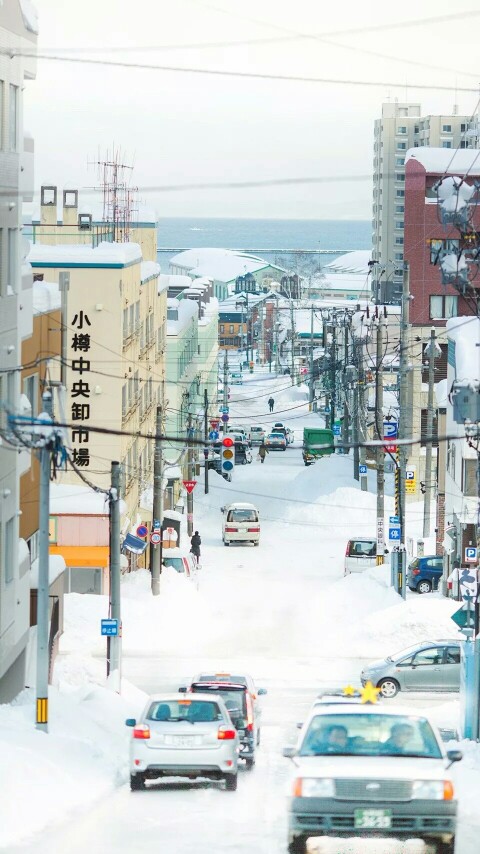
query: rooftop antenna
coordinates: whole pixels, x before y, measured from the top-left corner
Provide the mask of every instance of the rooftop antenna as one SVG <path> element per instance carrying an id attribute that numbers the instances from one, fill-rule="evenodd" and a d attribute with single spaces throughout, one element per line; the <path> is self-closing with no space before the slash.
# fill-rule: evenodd
<path id="1" fill-rule="evenodd" d="M 99 156 L 96 162 L 100 186 L 94 189 L 102 190 L 103 200 L 103 212 L 102 216 L 103 222 L 111 224 L 113 232 L 113 242 L 128 242 L 130 238 L 130 229 L 135 202 L 134 195 L 138 188 L 130 186 L 130 175 L 133 170 L 133 166 L 123 162 L 122 151 L 113 145 L 111 152 L 107 151 L 103 160 Z"/>

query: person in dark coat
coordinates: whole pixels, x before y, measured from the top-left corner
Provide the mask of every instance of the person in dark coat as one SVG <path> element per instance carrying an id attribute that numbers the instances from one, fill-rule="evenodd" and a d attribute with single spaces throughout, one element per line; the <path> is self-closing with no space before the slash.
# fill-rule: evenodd
<path id="1" fill-rule="evenodd" d="M 274 404 L 274 398 L 272 397 L 270 397 L 268 401 L 269 408 L 270 412 L 273 412 Z"/>
<path id="2" fill-rule="evenodd" d="M 198 531 L 195 532 L 191 539 L 191 552 L 199 561 L 200 557 L 200 553 L 201 539 Z"/>
<path id="3" fill-rule="evenodd" d="M 264 463 L 266 455 L 269 451 L 267 446 L 263 440 L 262 441 L 258 449 L 258 455 L 262 464 Z"/>

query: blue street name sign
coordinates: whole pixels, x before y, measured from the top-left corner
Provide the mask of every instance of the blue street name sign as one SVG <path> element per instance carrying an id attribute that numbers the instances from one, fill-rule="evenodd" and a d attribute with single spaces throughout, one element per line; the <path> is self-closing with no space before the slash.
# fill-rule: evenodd
<path id="1" fill-rule="evenodd" d="M 229 411 L 229 407 L 227 406 L 223 406 L 219 408 L 222 413 L 228 413 Z"/>
<path id="2" fill-rule="evenodd" d="M 362 474 L 367 474 L 367 466 L 363 464 L 361 465 L 359 465 L 359 473 Z"/>
<path id="3" fill-rule="evenodd" d="M 118 619 L 101 619 L 101 636 L 118 636 Z"/>
<path id="4" fill-rule="evenodd" d="M 392 540 L 396 541 L 400 540 L 400 527 L 390 527 L 389 530 L 389 540 Z"/>
<path id="5" fill-rule="evenodd" d="M 334 424 L 333 427 L 333 433 L 334 435 L 339 436 L 341 433 L 341 425 L 339 424 Z"/>
<path id="6" fill-rule="evenodd" d="M 390 515 L 389 520 L 390 525 L 398 525 L 400 520 L 398 516 L 391 516 Z"/>

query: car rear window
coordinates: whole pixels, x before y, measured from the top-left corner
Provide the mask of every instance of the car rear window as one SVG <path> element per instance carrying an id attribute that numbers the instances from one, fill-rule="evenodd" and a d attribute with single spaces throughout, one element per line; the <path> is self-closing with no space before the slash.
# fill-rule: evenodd
<path id="1" fill-rule="evenodd" d="M 348 544 L 348 556 L 353 557 L 359 557 L 376 556 L 376 540 L 371 539 L 367 541 L 361 540 L 350 540 Z"/>
<path id="2" fill-rule="evenodd" d="M 233 683 L 241 685 L 247 685 L 247 680 L 245 676 L 240 676 L 229 674 L 224 674 L 226 675 L 216 673 L 218 674 L 206 674 L 199 677 L 197 681 L 200 682 L 226 682 Z"/>
<path id="3" fill-rule="evenodd" d="M 184 573 L 185 569 L 182 557 L 164 557 L 163 562 L 165 566 L 169 566 L 175 569 L 179 573 Z"/>
<path id="4" fill-rule="evenodd" d="M 192 692 L 211 693 L 217 694 L 221 696 L 231 716 L 236 714 L 240 716 L 246 715 L 246 689 L 242 687 L 234 688 L 230 686 L 226 686 L 220 683 L 209 685 L 202 682 L 198 683 L 194 683 L 191 687 Z"/>
<path id="5" fill-rule="evenodd" d="M 147 720 L 155 721 L 172 722 L 188 721 L 190 723 L 224 720 L 217 702 L 206 700 L 198 701 L 188 698 L 180 700 L 173 700 L 156 702 L 152 703 L 146 716 Z"/>
<path id="6" fill-rule="evenodd" d="M 299 755 L 304 756 L 328 755 L 365 756 L 405 756 L 435 758 L 441 758 L 441 750 L 429 722 L 424 718 L 405 715 L 385 715 L 377 714 L 332 714 L 315 716 L 311 721 L 300 748 Z"/>
<path id="7" fill-rule="evenodd" d="M 258 515 L 255 510 L 242 509 L 238 509 L 229 511 L 227 519 L 228 522 L 258 522 Z"/>

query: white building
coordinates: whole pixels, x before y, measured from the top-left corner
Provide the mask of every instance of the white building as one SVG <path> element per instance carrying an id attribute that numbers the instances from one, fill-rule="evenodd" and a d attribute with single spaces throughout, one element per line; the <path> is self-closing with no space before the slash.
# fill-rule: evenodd
<path id="1" fill-rule="evenodd" d="M 20 191 L 24 200 L 30 201 L 33 193 L 33 139 L 24 137 L 23 122 L 23 90 L 25 80 L 35 79 L 36 61 L 32 56 L 21 56 L 21 51 L 35 52 L 37 40 L 37 25 L 33 5 L 17 0 L 5 0 L 0 6 L 0 102 L 1 106 L 0 139 L 0 187 L 2 198 L 0 213 L 0 428 L 1 435 L 0 456 L 0 703 L 11 700 L 25 685 L 25 661 L 30 619 L 30 558 L 25 542 L 19 549 L 19 478 L 29 465 L 29 459 L 21 460 L 8 441 L 8 430 L 4 405 L 14 411 L 19 409 L 21 342 L 32 334 L 32 277 L 30 267 L 23 262 L 24 256 L 21 246 L 22 207 Z M 7 50 L 14 47 L 12 57 Z"/>
<path id="2" fill-rule="evenodd" d="M 373 258 L 380 263 L 373 271 L 372 286 L 375 293 L 377 287 L 381 286 L 381 300 L 387 302 L 398 302 L 401 291 L 404 237 L 405 185 L 405 155 L 410 148 L 427 146 L 449 149 L 475 147 L 478 138 L 470 133 L 470 117 L 453 114 L 422 117 L 420 103 L 382 103 L 382 116 L 374 122 L 374 170 L 372 236 Z"/>
<path id="3" fill-rule="evenodd" d="M 323 275 L 312 280 L 310 285 L 303 283 L 309 297 L 334 300 L 339 299 L 354 300 L 369 298 L 371 294 L 370 265 L 372 255 L 371 250 L 357 250 L 343 254 L 323 267 Z"/>

